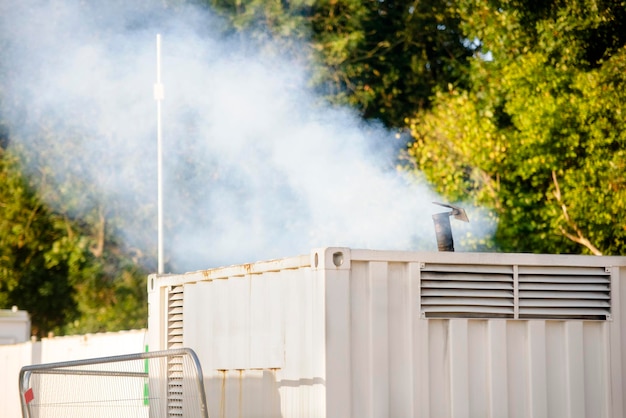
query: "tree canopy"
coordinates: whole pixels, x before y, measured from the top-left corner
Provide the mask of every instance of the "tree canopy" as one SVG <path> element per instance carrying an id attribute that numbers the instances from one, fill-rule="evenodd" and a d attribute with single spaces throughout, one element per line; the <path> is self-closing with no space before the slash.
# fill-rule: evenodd
<path id="1" fill-rule="evenodd" d="M 50 213 L 34 192 L 20 172 L 15 158 L 0 150 L 0 305 L 5 306 L 17 305 L 24 307 L 31 307 L 32 322 L 36 333 L 40 330 L 50 331 L 74 319 L 77 313 L 77 304 L 74 299 L 75 291 L 72 285 L 72 267 L 79 267 L 81 255 L 79 237 L 67 235 L 65 227 L 65 218 Z"/>
<path id="2" fill-rule="evenodd" d="M 626 226 L 624 212 L 626 201 L 624 170 L 626 162 L 625 106 L 626 10 L 624 2 L 582 1 L 541 2 L 507 1 L 493 2 L 466 1 L 459 3 L 466 11 L 463 27 L 468 36 L 481 40 L 482 47 L 472 62 L 470 87 L 464 90 L 454 87 L 438 92 L 433 110 L 420 113 L 412 119 L 410 127 L 414 140 L 409 151 L 417 169 L 423 171 L 442 193 L 454 200 L 468 199 L 491 208 L 499 223 L 494 243 L 503 251 L 562 253 L 626 254 Z"/>
<path id="3" fill-rule="evenodd" d="M 147 272 L 142 266 L 132 262 L 131 256 L 122 253 L 115 237 L 102 238 L 91 234 L 92 226 L 84 220 L 69 218 L 67 214 L 55 212 L 38 197 L 37 188 L 23 175 L 19 160 L 14 154 L 0 148 L 0 306 L 7 307 L 15 305 L 30 312 L 34 335 L 45 336 L 50 332 L 61 333 L 108 331 L 146 326 L 147 312 L 145 286 Z M 100 238 L 107 243 L 99 243 Z"/>
<path id="4" fill-rule="evenodd" d="M 460 9 L 452 2 L 444 1 L 380 0 L 302 0 L 291 2 L 248 0 L 234 2 L 207 0 L 209 5 L 229 18 L 237 28 L 254 31 L 258 37 L 269 36 L 293 47 L 294 40 L 299 40 L 298 49 L 304 41 L 306 54 L 313 59 L 312 82 L 331 103 L 356 107 L 365 118 L 380 120 L 388 127 L 397 128 L 405 127 L 404 119 L 415 112 L 429 108 L 433 91 L 448 84 L 465 85 L 467 78 L 468 58 L 472 56 L 474 45 L 462 34 Z"/>

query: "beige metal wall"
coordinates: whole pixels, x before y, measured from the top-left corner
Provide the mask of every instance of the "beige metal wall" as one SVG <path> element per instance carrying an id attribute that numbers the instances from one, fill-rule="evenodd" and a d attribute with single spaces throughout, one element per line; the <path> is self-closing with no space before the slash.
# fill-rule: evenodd
<path id="1" fill-rule="evenodd" d="M 624 417 L 625 342 L 622 279 L 626 277 L 626 258 L 506 254 L 426 253 L 352 250 L 343 248 L 314 249 L 312 255 L 172 276 L 150 276 L 150 349 L 166 349 L 178 343 L 195 349 L 203 366 L 210 414 L 220 416 L 427 417 Z M 440 318 L 421 302 L 432 300 L 422 298 L 424 272 L 434 265 L 439 270 L 478 270 L 471 283 L 494 280 L 509 291 L 481 293 L 469 302 L 455 294 L 444 300 L 470 304 L 497 299 L 498 308 L 510 305 L 510 316 L 479 318 L 470 305 L 470 318 Z M 532 300 L 523 296 L 528 287 L 518 279 L 519 272 L 538 271 L 567 272 L 557 280 L 581 280 L 590 284 L 555 291 L 570 301 L 548 319 L 518 319 Z M 595 320 L 559 319 L 558 315 L 575 315 L 602 312 L 607 315 Z M 571 294 L 587 298 L 580 305 Z M 607 294 L 611 298 L 589 309 Z M 548 299 L 548 305 L 562 303 L 557 299 Z M 461 288 L 461 295 L 477 291 Z"/>
<path id="2" fill-rule="evenodd" d="M 37 362 L 40 355 L 40 347 L 39 343 L 27 342 L 15 344 L 0 345 L 0 418 L 6 418 L 21 417 L 20 393 L 18 383 L 19 374 L 22 367 Z"/>
<path id="3" fill-rule="evenodd" d="M 149 327 L 159 327 L 157 332 L 150 328 L 151 347 L 172 348 L 179 344 L 195 350 L 202 365 L 210 416 L 227 417 L 320 417 L 325 416 L 324 307 L 324 277 L 312 273 L 308 256 L 182 275 L 160 277 L 150 293 L 150 314 Z M 181 310 L 176 306 L 182 294 Z M 160 310 L 152 309 L 161 300 Z"/>

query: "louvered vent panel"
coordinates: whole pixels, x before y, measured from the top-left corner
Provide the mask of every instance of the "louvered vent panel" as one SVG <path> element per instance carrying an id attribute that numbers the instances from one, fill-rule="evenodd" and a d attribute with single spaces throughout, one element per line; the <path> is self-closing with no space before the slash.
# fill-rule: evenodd
<path id="1" fill-rule="evenodd" d="M 183 417 L 183 357 L 178 356 L 168 358 L 168 409 L 168 417 Z"/>
<path id="2" fill-rule="evenodd" d="M 519 282 L 519 318 L 591 319 L 609 319 L 611 314 L 611 278 L 610 273 L 607 269 L 599 267 L 572 267 L 566 268 L 560 267 L 520 266 L 518 278 Z"/>
<path id="3" fill-rule="evenodd" d="M 448 265 L 426 264 L 421 271 L 421 312 L 424 317 L 454 317 L 477 318 L 492 317 L 513 318 L 515 313 L 514 306 L 514 275 L 512 266 L 464 265 Z"/>
<path id="4" fill-rule="evenodd" d="M 168 297 L 168 317 L 167 346 L 168 349 L 174 349 L 183 348 L 183 286 L 173 286 L 169 292 Z"/>
<path id="5" fill-rule="evenodd" d="M 171 287 L 168 294 L 168 298 L 167 343 L 168 349 L 174 349 L 183 348 L 183 309 L 184 289 L 182 285 Z M 183 358 L 179 356 L 168 357 L 168 394 L 167 409 L 168 417 L 183 417 Z"/>

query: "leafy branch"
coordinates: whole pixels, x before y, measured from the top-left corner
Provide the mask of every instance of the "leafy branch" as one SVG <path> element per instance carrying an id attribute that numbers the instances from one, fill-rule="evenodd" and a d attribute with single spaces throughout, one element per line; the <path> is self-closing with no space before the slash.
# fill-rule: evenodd
<path id="1" fill-rule="evenodd" d="M 560 205 L 563 213 L 563 216 L 569 228 L 574 231 L 574 233 L 568 232 L 563 226 L 559 226 L 560 232 L 567 238 L 586 247 L 595 255 L 602 255 L 602 252 L 589 241 L 575 222 L 571 218 L 568 213 L 567 206 L 563 201 L 559 185 L 555 171 L 553 169 L 552 174 L 553 182 L 555 186 L 555 190 L 553 194 L 557 201 Z"/>

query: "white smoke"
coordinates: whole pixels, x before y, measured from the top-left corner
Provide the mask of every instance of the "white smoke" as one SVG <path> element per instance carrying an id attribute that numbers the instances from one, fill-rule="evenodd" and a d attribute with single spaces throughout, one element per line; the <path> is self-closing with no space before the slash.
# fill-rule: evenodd
<path id="1" fill-rule="evenodd" d="M 163 122 L 165 253 L 169 266 L 178 272 L 301 254 L 320 246 L 408 250 L 437 248 L 431 214 L 440 211 L 430 202 L 440 200 L 422 180 L 403 177 L 394 168 L 397 138 L 376 123 L 364 123 L 354 111 L 328 106 L 308 88 L 307 62 L 276 54 L 276 46 L 264 48 L 241 36 L 229 37 L 220 34 L 224 24 L 207 11 L 185 6 L 165 7 L 157 2 L 106 2 L 18 0 L 0 3 L 0 33 L 2 54 L 2 116 L 9 119 L 11 136 L 31 151 L 32 164 L 49 167 L 57 188 L 49 197 L 52 204 L 82 215 L 99 205 L 130 244 L 153 254 L 156 242 L 156 105 L 151 92 L 156 79 L 156 33 L 162 34 Z M 77 187 L 83 187 L 82 199 L 76 199 Z"/>

